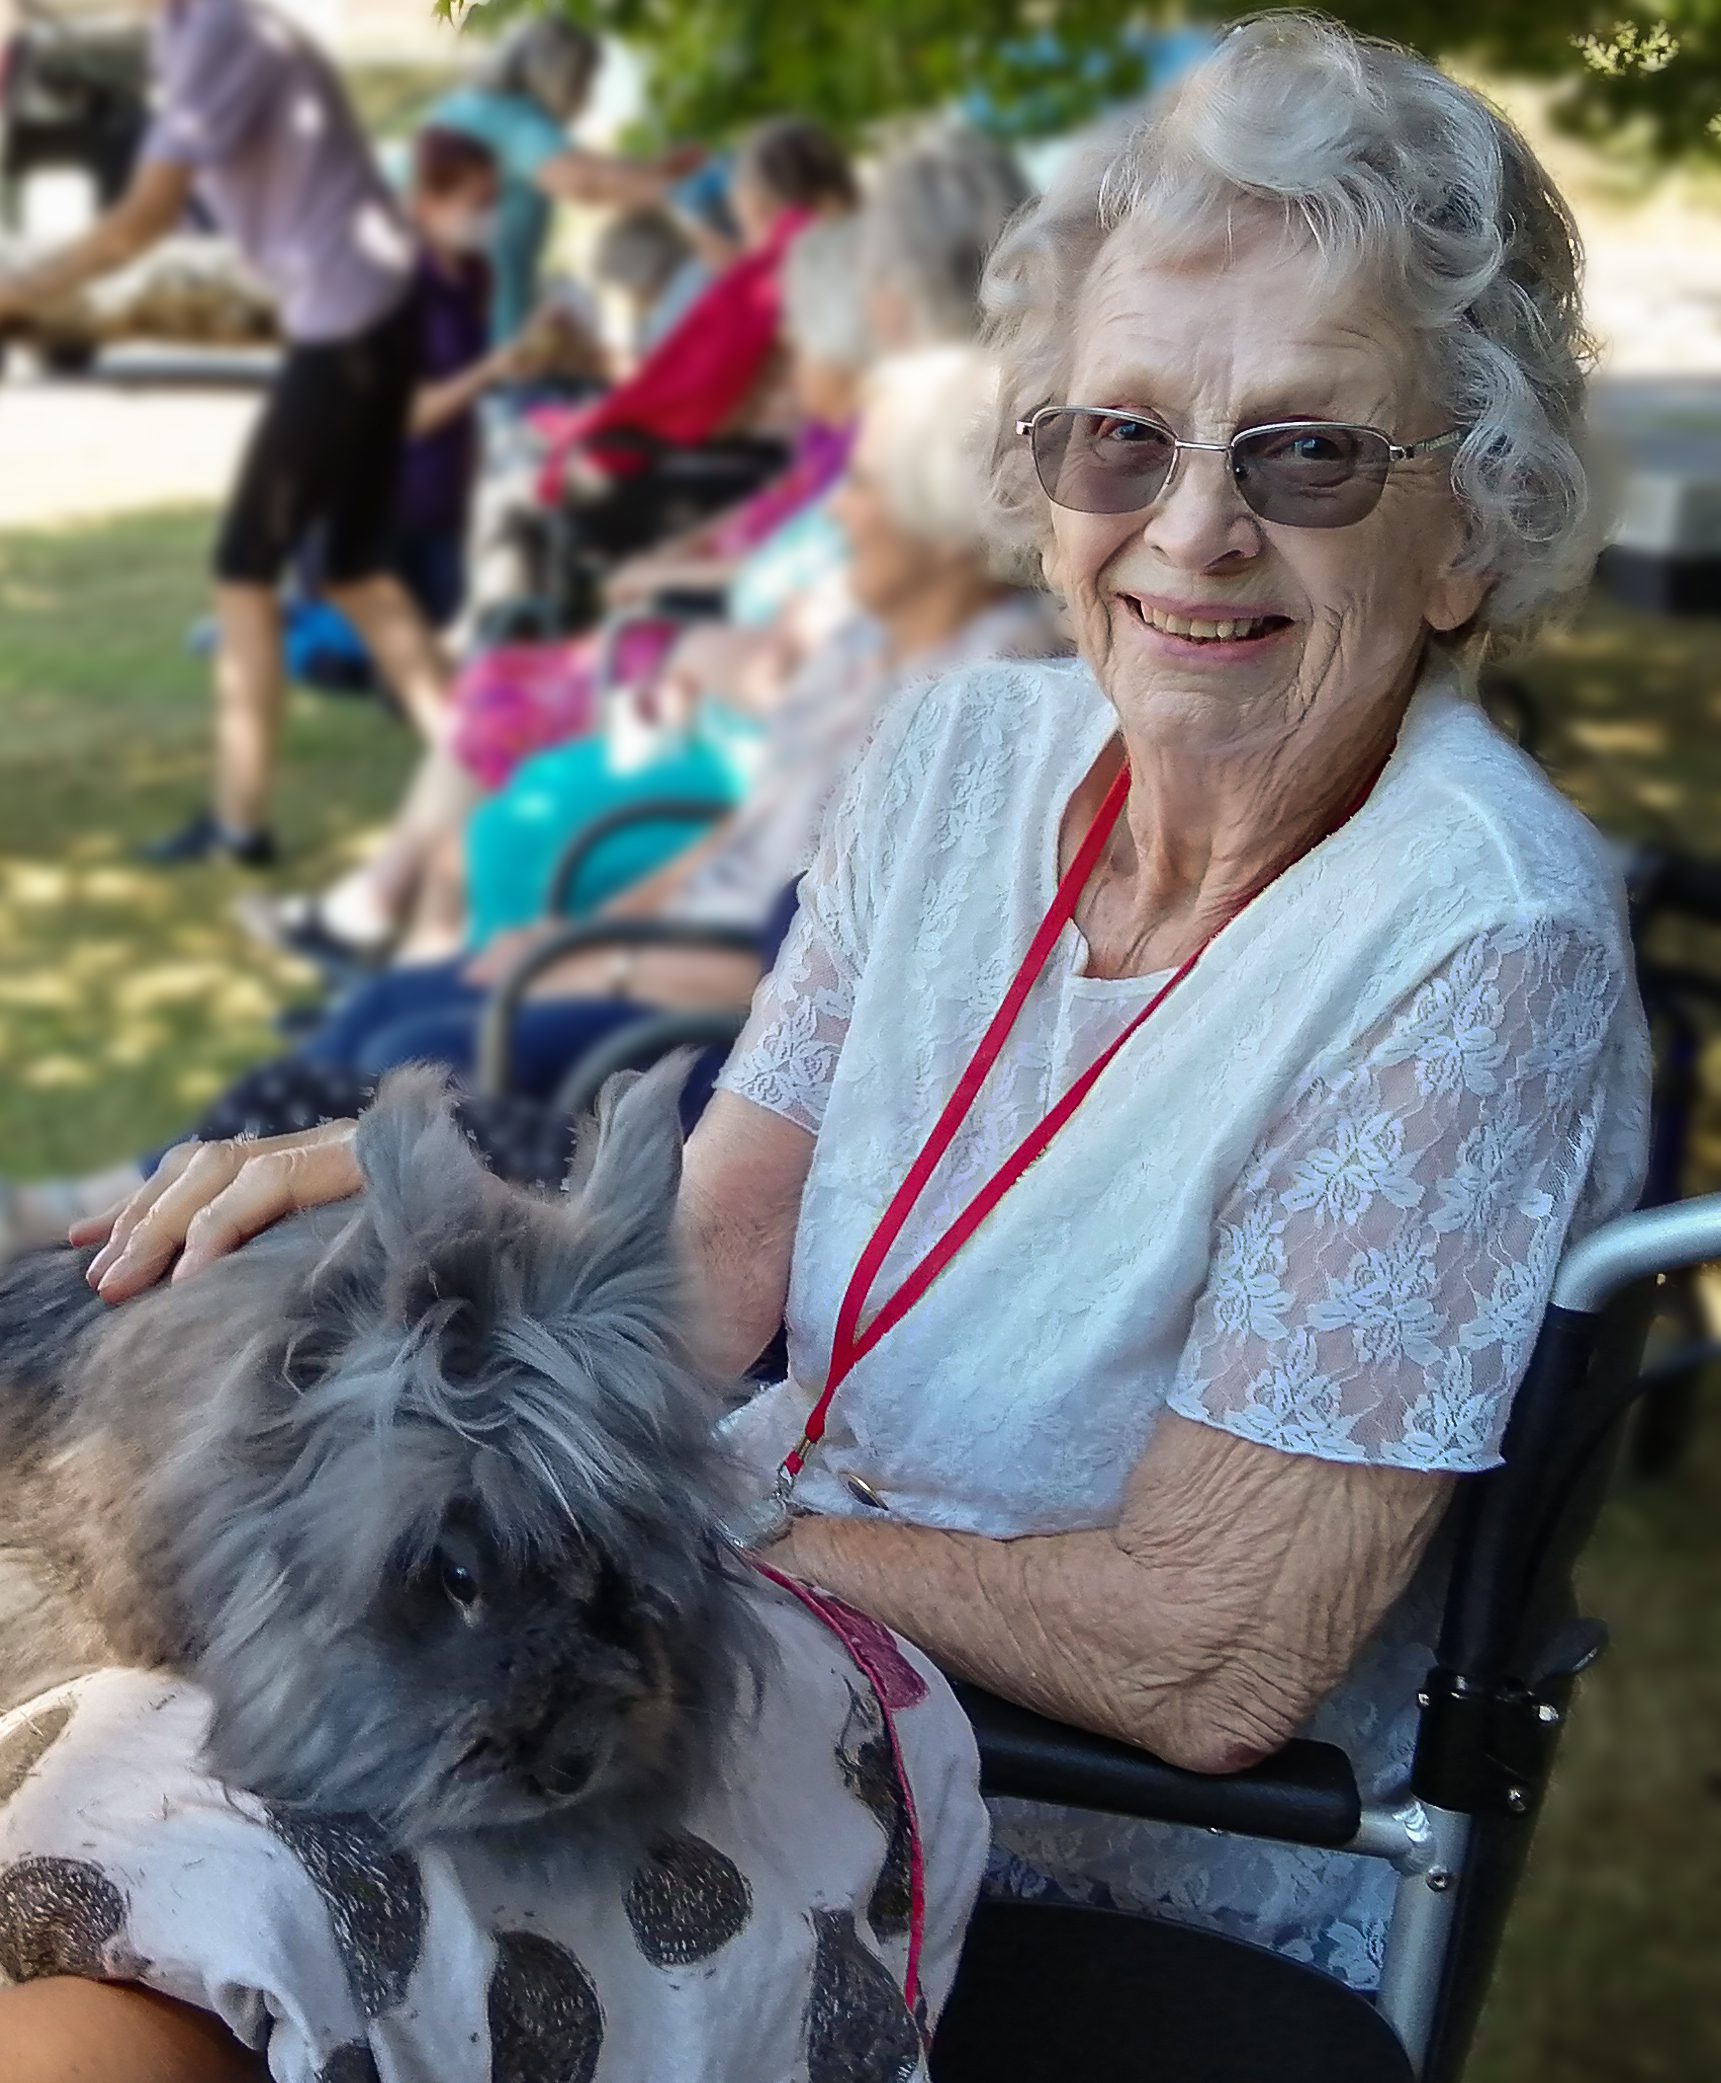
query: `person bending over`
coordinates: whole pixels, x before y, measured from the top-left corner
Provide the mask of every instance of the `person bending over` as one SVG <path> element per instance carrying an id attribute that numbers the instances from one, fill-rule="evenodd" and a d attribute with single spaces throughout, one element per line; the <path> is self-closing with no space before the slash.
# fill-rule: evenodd
<path id="1" fill-rule="evenodd" d="M 413 723 L 429 736 L 445 701 L 446 667 L 426 621 L 388 566 L 390 531 L 420 352 L 415 240 L 368 147 L 348 98 L 328 59 L 290 23 L 249 0 L 150 0 L 159 104 L 128 191 L 85 235 L 0 284 L 0 324 L 132 261 L 176 227 L 195 193 L 274 292 L 287 348 L 239 471 L 216 544 L 215 779 L 213 806 L 148 852 L 163 865 L 224 854 L 249 866 L 267 866 L 276 852 L 267 819 L 284 699 L 278 583 L 290 555 L 315 527 L 323 529 L 328 595 L 358 631 Z"/>

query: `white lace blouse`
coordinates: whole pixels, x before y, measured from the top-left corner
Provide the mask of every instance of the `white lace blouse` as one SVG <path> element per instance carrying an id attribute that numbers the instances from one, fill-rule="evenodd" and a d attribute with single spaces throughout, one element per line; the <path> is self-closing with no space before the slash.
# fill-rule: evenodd
<path id="1" fill-rule="evenodd" d="M 1633 1203 L 1645 1153 L 1649 1061 L 1617 875 L 1591 827 L 1487 721 L 1449 660 L 1426 671 L 1389 764 L 1364 808 L 1248 907 L 1122 1053 L 1067 1127 L 921 1302 L 846 1381 L 797 1501 L 831 1513 L 863 1510 L 838 1478 L 856 1473 L 905 1519 L 999 1538 L 1111 1524 L 1161 1409 L 1318 1459 L 1455 1472 L 1489 1467 L 1565 1242 Z M 828 1355 L 837 1307 L 859 1252 L 967 1060 L 1053 892 L 1062 812 L 1114 728 L 1112 712 L 1083 665 L 1004 664 L 951 676 L 896 704 L 830 814 L 793 931 L 721 1083 L 815 1133 L 787 1305 L 790 1376 L 739 1411 L 730 1429 L 763 1484 L 798 1437 Z M 1390 1874 L 1356 1859 L 1000 1804 L 996 1837 L 1015 1882 L 1197 1918 L 1309 1958 L 1363 1987 L 1374 1981 Z M 1161 978 L 1087 978 L 1083 938 L 1067 927 L 982 1098 L 887 1264 L 874 1295 L 886 1294 L 1018 1139 L 1140 1008 Z M 1402 1773 L 1438 1595 L 1437 1556 L 1311 1728 L 1348 1748 L 1371 1787 Z"/>

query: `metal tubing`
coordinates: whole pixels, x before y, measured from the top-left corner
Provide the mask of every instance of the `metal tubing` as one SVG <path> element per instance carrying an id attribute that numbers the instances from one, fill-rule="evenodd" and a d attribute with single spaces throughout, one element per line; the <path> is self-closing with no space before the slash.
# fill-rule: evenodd
<path id="1" fill-rule="evenodd" d="M 1343 1848 L 1347 1853 L 1384 1860 L 1403 1873 L 1422 1871 L 1435 1857 L 1427 1808 L 1415 1795 L 1408 1792 L 1396 1806 L 1379 1803 L 1365 1804 L 1356 1835 Z"/>
<path id="2" fill-rule="evenodd" d="M 1609 1222 L 1570 1249 L 1558 1268 L 1552 1298 L 1555 1306 L 1582 1314 L 1596 1314 L 1617 1291 L 1654 1273 L 1682 1269 L 1721 1257 L 1721 1194 L 1713 1194 L 1631 1214 Z"/>
<path id="3" fill-rule="evenodd" d="M 1388 1931 L 1376 2006 L 1397 2034 L 1418 2077 L 1425 2071 L 1460 1892 L 1459 1882 L 1470 1830 L 1468 1817 L 1417 1802 L 1419 1814 L 1415 1861 L 1401 1869 Z"/>
<path id="4" fill-rule="evenodd" d="M 726 1010 L 671 1013 L 639 1020 L 593 1046 L 566 1077 L 553 1102 L 554 1110 L 561 1119 L 582 1120 L 592 1109 L 603 1085 L 616 1071 L 653 1064 L 672 1050 L 681 1047 L 732 1047 L 746 1024 L 747 1007 Z"/>

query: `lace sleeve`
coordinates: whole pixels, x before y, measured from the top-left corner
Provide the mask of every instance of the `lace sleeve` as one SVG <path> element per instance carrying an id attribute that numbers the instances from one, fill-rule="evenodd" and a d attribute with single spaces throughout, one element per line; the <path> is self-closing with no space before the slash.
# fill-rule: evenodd
<path id="1" fill-rule="evenodd" d="M 875 825 L 865 810 L 882 749 L 858 761 L 826 812 L 814 857 L 801 880 L 796 915 L 774 965 L 757 990 L 748 1022 L 718 1080 L 718 1085 L 792 1121 L 816 1136 L 848 1027 L 867 934 L 862 843 Z"/>
<path id="2" fill-rule="evenodd" d="M 748 1023 L 718 1078 L 718 1088 L 738 1094 L 817 1135 L 852 1009 L 854 977 L 808 904 L 804 880 L 800 907 L 772 971 L 766 975 L 755 994 Z"/>
<path id="3" fill-rule="evenodd" d="M 1509 1402 L 1523 1374 L 1574 1211 L 1594 1209 L 1591 1174 L 1605 1141 L 1610 1032 L 1624 986 L 1617 959 L 1597 938 L 1544 924 L 1486 932 L 1463 947 L 1363 1039 L 1347 1061 L 1310 1080 L 1263 1139 L 1220 1213 L 1212 1265 L 1169 1403 L 1183 1415 L 1290 1452 L 1336 1461 L 1462 1472 L 1495 1466 Z M 1608 1198 L 1628 1201 L 1636 1182 L 1624 1180 Z"/>

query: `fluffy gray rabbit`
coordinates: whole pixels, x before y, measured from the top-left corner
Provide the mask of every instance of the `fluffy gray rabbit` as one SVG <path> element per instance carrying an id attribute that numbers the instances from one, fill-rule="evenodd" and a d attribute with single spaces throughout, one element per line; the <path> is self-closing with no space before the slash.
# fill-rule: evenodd
<path id="1" fill-rule="evenodd" d="M 286 1221 L 202 1274 L 110 1309 L 83 1282 L 89 1253 L 39 1252 L 0 1275 L 0 1538 L 13 1550 L 0 1627 L 0 1707 L 75 1669 L 113 1662 L 159 1666 L 195 1679 L 213 1702 L 206 1762 L 226 1782 L 281 1802 L 372 1815 L 400 1839 L 524 1824 L 576 1803 L 607 1818 L 660 1810 L 708 1764 L 756 1668 L 740 1568 L 722 1538 L 729 1474 L 711 1432 L 720 1397 L 690 1351 L 671 1223 L 681 1155 L 672 1071 L 606 1089 L 592 1158 L 565 1200 L 508 1188 L 485 1170 L 454 1121 L 439 1077 L 416 1069 L 389 1079 L 356 1135 L 364 1196 Z"/>

